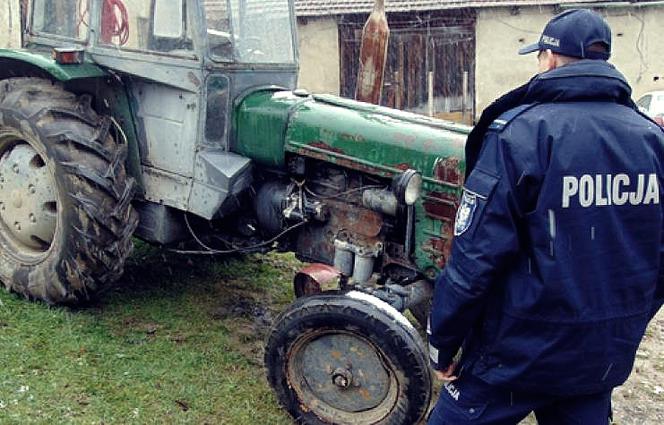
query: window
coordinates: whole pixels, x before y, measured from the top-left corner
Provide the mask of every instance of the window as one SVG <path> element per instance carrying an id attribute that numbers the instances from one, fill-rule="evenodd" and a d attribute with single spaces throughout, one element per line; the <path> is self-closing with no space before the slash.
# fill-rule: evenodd
<path id="1" fill-rule="evenodd" d="M 99 38 L 101 44 L 134 51 L 149 51 L 180 55 L 191 55 L 194 46 L 191 36 L 192 23 L 186 9 L 186 0 L 102 0 L 100 33 Z"/>
<path id="2" fill-rule="evenodd" d="M 227 6 L 228 0 L 204 0 L 204 5 L 206 13 L 207 33 L 210 52 L 216 58 L 223 61 L 232 61 L 233 57 L 233 52 L 232 33 L 230 20 Z"/>
<path id="3" fill-rule="evenodd" d="M 89 18 L 89 0 L 34 0 L 33 6 L 32 23 L 32 30 L 36 33 L 41 33 L 59 36 L 83 41 L 87 40 L 88 36 L 90 19 Z"/>
<path id="4" fill-rule="evenodd" d="M 652 101 L 652 95 L 647 95 L 643 97 L 637 102 L 638 106 L 646 111 L 650 110 L 650 106 Z"/>
<path id="5" fill-rule="evenodd" d="M 211 53 L 214 58 L 223 61 L 233 61 L 246 63 L 285 64 L 294 62 L 294 49 L 293 32 L 289 1 L 285 0 L 205 0 L 204 4 L 206 11 L 207 31 Z"/>
<path id="6" fill-rule="evenodd" d="M 473 11 L 463 11 L 441 14 L 390 14 L 390 35 L 381 104 L 390 107 L 455 121 L 470 123 L 474 116 L 475 56 L 475 17 Z M 362 30 L 367 16 L 345 16 L 340 24 L 341 71 L 341 96 L 353 98 L 355 94 Z"/>

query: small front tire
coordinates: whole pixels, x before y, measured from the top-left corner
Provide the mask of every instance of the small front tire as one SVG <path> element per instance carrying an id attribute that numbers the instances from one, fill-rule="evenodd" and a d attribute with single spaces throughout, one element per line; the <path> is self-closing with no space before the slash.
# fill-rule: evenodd
<path id="1" fill-rule="evenodd" d="M 272 331 L 266 348 L 265 361 L 268 372 L 268 379 L 281 404 L 298 423 L 310 425 L 334 424 L 345 425 L 410 425 L 418 423 L 426 413 L 431 397 L 431 381 L 426 354 L 420 337 L 404 316 L 387 304 L 371 296 L 354 291 L 345 294 L 335 293 L 318 295 L 299 299 L 279 317 Z"/>

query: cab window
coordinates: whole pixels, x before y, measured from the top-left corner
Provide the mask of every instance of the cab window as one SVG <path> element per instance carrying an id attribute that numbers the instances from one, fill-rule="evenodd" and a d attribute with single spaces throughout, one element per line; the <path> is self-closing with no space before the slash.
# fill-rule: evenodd
<path id="1" fill-rule="evenodd" d="M 223 61 L 233 61 L 233 46 L 231 25 L 228 8 L 228 0 L 204 0 L 205 14 L 206 18 L 208 42 L 211 55 L 217 59 Z"/>
<path id="2" fill-rule="evenodd" d="M 88 37 L 90 20 L 89 11 L 89 0 L 34 0 L 32 8 L 32 23 L 31 28 L 34 33 L 40 33 L 68 38 L 82 41 L 86 41 Z"/>
<path id="3" fill-rule="evenodd" d="M 638 106 L 646 111 L 648 111 L 650 108 L 651 103 L 652 99 L 652 95 L 647 95 L 643 97 L 637 102 Z"/>
<path id="4" fill-rule="evenodd" d="M 186 0 L 102 0 L 99 40 L 100 44 L 133 51 L 145 51 L 165 53 L 176 55 L 191 55 L 193 48 L 191 15 L 187 13 Z"/>
<path id="5" fill-rule="evenodd" d="M 207 28 L 208 42 L 211 55 L 215 60 L 247 63 L 270 64 L 289 64 L 294 62 L 294 42 L 289 0 L 204 0 Z"/>

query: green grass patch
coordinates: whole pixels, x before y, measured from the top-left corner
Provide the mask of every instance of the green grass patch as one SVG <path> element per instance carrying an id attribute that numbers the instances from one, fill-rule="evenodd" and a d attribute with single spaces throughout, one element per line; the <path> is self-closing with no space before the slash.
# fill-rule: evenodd
<path id="1" fill-rule="evenodd" d="M 145 245 L 139 245 L 118 288 L 102 295 L 96 303 L 79 309 L 51 308 L 39 303 L 30 303 L 13 294 L 0 292 L 0 424 L 51 424 L 55 423 L 94 424 L 172 423 L 177 424 L 291 424 L 290 420 L 278 407 L 268 387 L 261 361 L 263 340 L 270 323 L 292 298 L 291 280 L 298 263 L 289 255 L 252 256 L 243 258 L 191 258 L 170 255 Z"/>

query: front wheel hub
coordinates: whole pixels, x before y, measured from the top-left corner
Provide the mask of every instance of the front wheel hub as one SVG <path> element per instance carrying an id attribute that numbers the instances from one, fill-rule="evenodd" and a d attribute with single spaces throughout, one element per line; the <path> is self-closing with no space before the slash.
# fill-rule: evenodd
<path id="1" fill-rule="evenodd" d="M 340 369 L 335 370 L 333 374 L 333 380 L 332 378 L 334 384 L 341 389 L 346 389 L 350 388 L 353 383 L 353 376 L 351 370 L 344 369 L 338 368 Z M 354 383 L 358 386 L 359 386 L 359 383 Z"/>
<path id="2" fill-rule="evenodd" d="M 21 253 L 42 253 L 48 250 L 54 238 L 57 222 L 57 198 L 51 175 L 45 161 L 38 152 L 27 143 L 19 143 L 10 147 L 0 155 L 0 222 L 1 230 Z"/>
<path id="3" fill-rule="evenodd" d="M 340 423 L 355 423 L 355 415 L 364 415 L 364 418 L 378 420 L 388 414 L 397 401 L 397 382 L 393 369 L 387 364 L 379 349 L 364 337 L 352 332 L 338 331 L 310 335 L 301 339 L 292 350 L 287 369 L 290 381 L 302 400 L 306 400 L 308 404 L 317 405 L 322 409 L 322 416 L 344 419 Z M 368 385 L 362 385 L 362 381 L 368 381 Z"/>
<path id="4" fill-rule="evenodd" d="M 311 424 L 361 425 L 411 425 L 420 423 L 427 411 L 431 396 L 431 377 L 424 345 L 414 327 L 394 308 L 374 297 L 356 291 L 345 293 L 331 292 L 306 296 L 299 299 L 280 315 L 273 328 L 266 347 L 265 358 L 269 381 L 280 402 L 298 423 Z"/>

